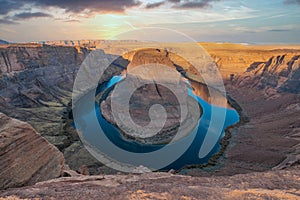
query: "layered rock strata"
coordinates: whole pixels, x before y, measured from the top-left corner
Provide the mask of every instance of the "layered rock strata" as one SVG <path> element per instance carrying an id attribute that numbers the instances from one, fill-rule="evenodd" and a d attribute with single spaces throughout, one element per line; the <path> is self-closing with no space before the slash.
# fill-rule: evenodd
<path id="1" fill-rule="evenodd" d="M 11 187 L 18 187 L 26 185 L 31 185 L 43 181 L 59 177 L 63 174 L 63 170 L 66 169 L 65 162 L 63 155 L 56 147 L 49 143 L 42 137 L 28 124 L 15 119 L 10 118 L 0 112 L 0 158 L 1 162 L 0 167 L 0 189 L 5 189 Z"/>

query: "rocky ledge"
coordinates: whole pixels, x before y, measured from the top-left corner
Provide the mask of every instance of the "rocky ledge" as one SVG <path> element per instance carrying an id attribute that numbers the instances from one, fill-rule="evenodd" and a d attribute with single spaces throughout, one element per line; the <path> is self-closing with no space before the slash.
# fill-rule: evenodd
<path id="1" fill-rule="evenodd" d="M 11 187 L 17 187 L 27 185 L 31 185 L 35 183 L 59 177 L 63 174 L 63 170 L 66 169 L 63 154 L 55 147 L 49 143 L 42 137 L 28 124 L 15 119 L 10 118 L 0 112 L 0 158 L 1 162 L 0 167 L 0 188 L 5 189 Z"/>
<path id="2" fill-rule="evenodd" d="M 288 199 L 295 200 L 299 198 L 300 178 L 300 166 L 284 170 L 278 170 L 260 173 L 253 173 L 219 177 L 196 177 L 176 175 L 169 173 L 150 173 L 139 175 L 110 175 L 69 177 L 61 178 L 39 183 L 33 186 L 6 190 L 0 193 L 0 199 L 50 199 L 123 199 L 137 199 L 141 200 L 152 199 L 162 200 L 163 199 L 189 199 L 193 200 L 200 199 L 226 199 L 230 200 L 251 199 Z"/>

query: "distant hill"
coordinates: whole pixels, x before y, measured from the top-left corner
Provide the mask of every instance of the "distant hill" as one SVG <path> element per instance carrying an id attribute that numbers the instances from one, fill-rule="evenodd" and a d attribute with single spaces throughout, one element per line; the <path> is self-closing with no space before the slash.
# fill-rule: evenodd
<path id="1" fill-rule="evenodd" d="M 0 44 L 8 44 L 10 43 L 4 40 L 1 40 L 0 38 Z"/>

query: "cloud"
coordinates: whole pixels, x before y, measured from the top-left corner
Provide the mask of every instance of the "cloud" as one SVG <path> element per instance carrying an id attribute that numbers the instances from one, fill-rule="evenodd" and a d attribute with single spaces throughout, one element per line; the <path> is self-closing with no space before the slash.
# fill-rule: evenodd
<path id="1" fill-rule="evenodd" d="M 285 0 L 284 3 L 287 4 L 300 4 L 300 0 Z"/>
<path id="2" fill-rule="evenodd" d="M 137 6 L 142 3 L 138 0 L 0 0 L 0 24 L 18 24 L 13 20 L 20 20 L 45 17 L 52 17 L 52 15 L 46 13 L 40 12 L 33 12 L 35 13 L 28 12 L 24 12 L 23 8 L 25 7 L 36 8 L 49 9 L 50 7 L 59 8 L 63 9 L 66 12 L 71 13 L 75 15 L 78 14 L 78 15 L 83 13 L 87 16 L 91 16 L 92 14 L 99 13 L 120 12 L 118 13 L 124 12 L 126 8 Z M 23 12 L 18 14 L 13 15 L 10 13 L 15 12 L 19 12 Z"/>
<path id="3" fill-rule="evenodd" d="M 32 7 L 39 7 L 46 8 L 53 7 L 60 8 L 66 11 L 66 12 L 79 13 L 85 12 L 94 13 L 120 12 L 124 12 L 126 8 L 137 6 L 142 3 L 138 0 L 21 0 L 0 0 L 0 14 L 5 15 L 12 11 L 20 10 L 23 6 L 28 5 Z"/>
<path id="4" fill-rule="evenodd" d="M 290 29 L 271 29 L 267 31 L 271 32 L 284 32 L 293 31 Z"/>
<path id="5" fill-rule="evenodd" d="M 23 5 L 23 3 L 19 1 L 4 0 L 0 0 L 0 15 L 5 15 L 9 13 L 11 11 L 15 10 L 19 8 Z"/>
<path id="6" fill-rule="evenodd" d="M 147 9 L 151 9 L 159 7 L 164 4 L 166 3 L 163 1 L 162 2 L 152 3 L 147 4 L 145 8 Z"/>
<path id="7" fill-rule="evenodd" d="M 16 22 L 9 17 L 7 16 L 2 16 L 4 17 L 0 17 L 0 24 L 7 25 L 11 25 L 18 24 L 20 23 Z"/>
<path id="8" fill-rule="evenodd" d="M 0 24 L 12 25 L 17 24 L 19 23 L 13 21 L 6 18 L 0 18 Z"/>
<path id="9" fill-rule="evenodd" d="M 33 12 L 35 13 L 28 12 L 22 12 L 24 13 L 20 13 L 13 16 L 13 19 L 17 20 L 28 19 L 35 18 L 48 17 L 52 17 L 52 15 L 46 13 L 40 12 Z"/>
<path id="10" fill-rule="evenodd" d="M 42 7 L 55 7 L 63 9 L 67 12 L 79 13 L 84 11 L 95 12 L 93 13 L 110 12 L 123 12 L 127 8 L 136 6 L 141 4 L 141 2 L 137 0 L 23 0 L 23 2 L 31 3 L 37 6 Z"/>
<path id="11" fill-rule="evenodd" d="M 33 8 L 40 8 L 47 9 L 51 7 L 63 9 L 65 12 L 75 14 L 81 14 L 83 13 L 89 16 L 96 13 L 120 13 L 124 12 L 128 8 L 135 7 L 141 5 L 141 0 L 21 0 L 0 0 L 0 15 L 6 15 L 12 11 L 20 11 L 25 6 Z M 182 9 L 203 8 L 210 7 L 211 3 L 219 0 L 163 0 L 160 2 L 152 3 L 148 3 L 144 8 L 151 9 L 156 8 L 168 2 L 173 4 L 173 8 Z M 43 17 L 41 16 L 35 16 L 25 15 L 24 18 Z M 22 16 L 19 17 L 22 18 Z"/>
<path id="12" fill-rule="evenodd" d="M 75 19 L 72 19 L 68 20 L 64 20 L 64 22 L 72 23 L 76 22 L 74 23 L 79 23 L 81 21 L 76 19 Z"/>
<path id="13" fill-rule="evenodd" d="M 174 3 L 174 6 L 172 7 L 179 9 L 193 9 L 206 8 L 211 7 L 211 3 L 214 2 L 219 1 L 221 0 L 182 0 L 184 1 L 176 0 L 167 0 L 170 2 Z"/>

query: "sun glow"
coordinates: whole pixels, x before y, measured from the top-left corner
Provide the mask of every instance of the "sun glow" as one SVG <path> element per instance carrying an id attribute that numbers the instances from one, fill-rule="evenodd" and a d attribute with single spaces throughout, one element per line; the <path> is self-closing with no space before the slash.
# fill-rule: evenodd
<path id="1" fill-rule="evenodd" d="M 103 15 L 99 15 L 95 16 L 92 20 L 89 21 L 89 25 L 93 26 L 95 29 L 95 26 L 99 35 L 99 31 L 104 39 L 110 39 L 119 34 L 130 30 L 134 29 L 134 27 L 129 21 L 130 17 L 126 15 L 116 14 L 107 14 Z"/>

